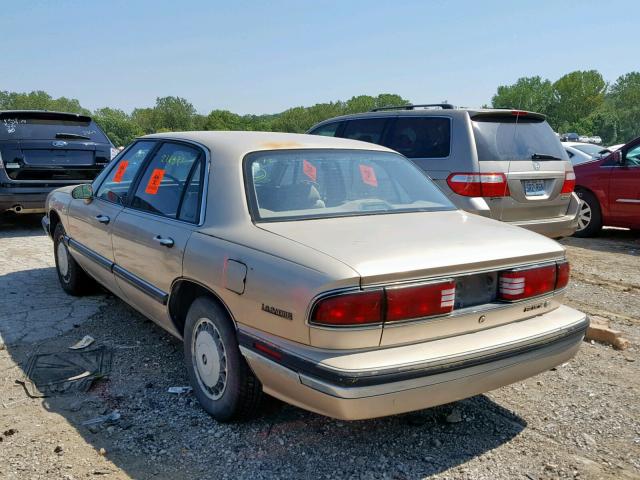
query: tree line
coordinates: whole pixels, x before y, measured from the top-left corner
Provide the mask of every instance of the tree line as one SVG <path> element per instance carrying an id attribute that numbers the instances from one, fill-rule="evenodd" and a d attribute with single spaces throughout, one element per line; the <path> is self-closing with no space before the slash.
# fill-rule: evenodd
<path id="1" fill-rule="evenodd" d="M 154 107 L 136 108 L 130 113 L 111 107 L 100 108 L 92 112 L 82 106 L 77 99 L 63 97 L 55 98 L 41 90 L 27 93 L 0 91 L 0 110 L 17 109 L 41 109 L 79 113 L 91 115 L 117 146 L 126 145 L 135 137 L 149 133 L 192 130 L 249 130 L 303 132 L 316 123 L 335 116 L 368 111 L 374 108 L 410 104 L 409 100 L 395 94 L 381 94 L 377 96 L 359 95 L 345 101 L 321 103 L 309 107 L 297 106 L 276 114 L 264 115 L 241 115 L 225 110 L 214 110 L 206 115 L 200 114 L 187 99 L 173 96 L 157 97 Z M 546 114 L 550 124 L 558 132 L 576 132 L 581 134 L 601 136 L 605 144 L 622 143 L 640 135 L 640 72 L 632 72 L 622 76 L 609 85 L 598 71 L 573 71 L 554 82 L 537 76 L 520 78 L 514 84 L 499 86 L 492 100 L 492 106 L 498 108 L 510 108 L 534 111 Z"/>

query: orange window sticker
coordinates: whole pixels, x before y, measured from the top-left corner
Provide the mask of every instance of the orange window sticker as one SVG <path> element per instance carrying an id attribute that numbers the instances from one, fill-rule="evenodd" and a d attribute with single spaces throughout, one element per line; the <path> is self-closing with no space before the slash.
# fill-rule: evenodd
<path id="1" fill-rule="evenodd" d="M 123 176 L 128 166 L 129 162 L 125 160 L 124 160 L 119 163 L 112 182 L 119 183 L 123 180 Z"/>
<path id="2" fill-rule="evenodd" d="M 145 189 L 145 193 L 152 195 L 157 194 L 158 189 L 161 183 L 165 173 L 165 169 L 154 169 Z"/>
<path id="3" fill-rule="evenodd" d="M 374 169 L 369 166 L 360 164 L 359 167 L 361 176 L 363 183 L 376 187 L 378 186 L 378 184 Z"/>
<path id="4" fill-rule="evenodd" d="M 312 164 L 305 159 L 303 159 L 303 171 L 305 175 L 315 182 L 317 178 L 317 168 Z"/>

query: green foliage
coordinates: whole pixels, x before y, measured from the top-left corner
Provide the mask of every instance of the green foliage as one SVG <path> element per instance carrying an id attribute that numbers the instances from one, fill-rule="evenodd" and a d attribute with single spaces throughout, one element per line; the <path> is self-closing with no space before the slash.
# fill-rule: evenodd
<path id="1" fill-rule="evenodd" d="M 121 110 L 105 107 L 94 111 L 93 118 L 98 124 L 108 135 L 114 145 L 121 146 L 127 145 L 136 137 L 143 133 L 139 126 L 131 117 Z"/>
<path id="2" fill-rule="evenodd" d="M 622 143 L 640 135 L 640 72 L 631 72 L 619 78 L 609 87 L 598 71 L 573 71 L 552 82 L 539 76 L 519 78 L 514 84 L 499 86 L 491 101 L 494 108 L 512 108 L 544 113 L 554 129 L 561 132 L 575 131 L 581 134 L 601 136 L 605 144 Z M 107 107 L 97 109 L 92 115 L 116 146 L 125 145 L 137 136 L 158 132 L 193 130 L 250 130 L 296 132 L 304 132 L 320 121 L 337 116 L 368 111 L 374 108 L 389 106 L 405 105 L 410 102 L 398 95 L 384 93 L 377 96 L 359 95 L 347 100 L 316 104 L 310 107 L 298 106 L 273 115 L 241 115 L 225 110 L 216 109 L 205 115 L 198 114 L 192 104 L 182 97 L 157 97 L 154 107 L 136 108 L 129 114 L 120 110 Z M 0 91 L 0 109 L 41 109 L 91 114 L 78 100 L 64 97 L 54 98 L 44 91 L 34 91 L 27 93 Z"/>
<path id="3" fill-rule="evenodd" d="M 552 127 L 559 132 L 575 132 L 586 135 L 599 135 L 605 144 L 624 143 L 640 135 L 640 72 L 632 72 L 618 78 L 612 86 L 608 86 L 600 73 L 594 70 L 570 72 L 553 83 L 540 77 L 529 77 L 518 79 L 514 85 L 499 86 L 492 100 L 492 105 L 497 108 L 515 108 L 544 113 Z"/>

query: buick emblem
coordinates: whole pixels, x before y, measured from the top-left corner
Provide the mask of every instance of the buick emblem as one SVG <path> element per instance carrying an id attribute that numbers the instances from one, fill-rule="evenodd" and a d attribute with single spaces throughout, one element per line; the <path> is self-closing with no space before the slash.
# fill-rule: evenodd
<path id="1" fill-rule="evenodd" d="M 64 141 L 56 141 L 52 142 L 52 145 L 56 147 L 63 147 L 68 145 L 68 142 Z"/>
<path id="2" fill-rule="evenodd" d="M 535 170 L 540 170 L 540 163 L 538 162 L 533 162 L 533 166 Z"/>

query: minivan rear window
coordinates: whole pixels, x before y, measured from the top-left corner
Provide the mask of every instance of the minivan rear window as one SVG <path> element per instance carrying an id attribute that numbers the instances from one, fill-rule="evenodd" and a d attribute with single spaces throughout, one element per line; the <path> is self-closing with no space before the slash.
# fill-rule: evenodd
<path id="1" fill-rule="evenodd" d="M 91 118 L 84 116 L 58 114 L 51 112 L 3 112 L 0 116 L 0 140 L 80 140 L 102 143 L 110 143 L 105 134 Z"/>
<path id="2" fill-rule="evenodd" d="M 560 142 L 547 122 L 540 119 L 529 119 L 515 116 L 511 117 L 492 116 L 474 118 L 472 122 L 478 158 L 479 161 L 524 160 L 531 160 L 534 154 L 556 157 L 562 159 L 566 159 L 566 155 Z"/>

